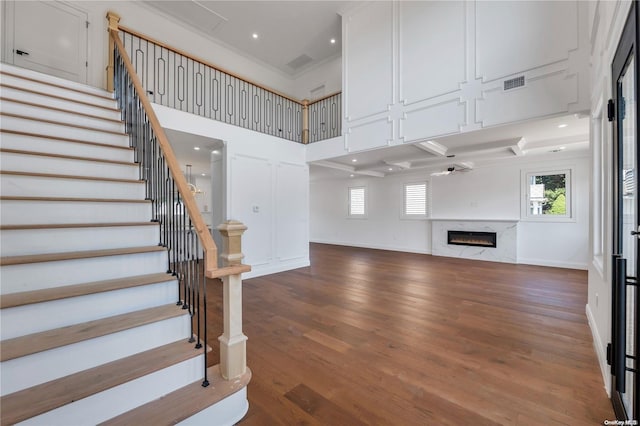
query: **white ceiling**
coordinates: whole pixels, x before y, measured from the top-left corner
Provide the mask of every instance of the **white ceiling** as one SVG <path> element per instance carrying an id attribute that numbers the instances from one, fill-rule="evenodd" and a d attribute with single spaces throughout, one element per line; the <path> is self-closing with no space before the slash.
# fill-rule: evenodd
<path id="1" fill-rule="evenodd" d="M 341 19 L 337 12 L 347 5 L 350 1 L 220 1 L 188 0 L 170 1 L 150 0 L 145 3 L 175 18 L 194 29 L 238 52 L 269 65 L 292 77 L 329 59 L 341 55 Z M 257 40 L 252 37 L 253 33 L 258 35 Z M 335 44 L 330 43 L 331 38 L 336 40 Z"/>
<path id="2" fill-rule="evenodd" d="M 312 180 L 361 176 L 372 176 L 379 177 L 419 170 L 430 172 L 443 171 L 450 167 L 461 168 L 475 168 L 499 160 L 514 158 L 528 158 L 544 155 L 564 156 L 589 149 L 589 119 L 582 115 L 569 115 L 541 120 L 514 124 L 439 138 L 415 144 L 409 144 L 346 155 L 327 160 L 311 163 L 310 176 Z"/>

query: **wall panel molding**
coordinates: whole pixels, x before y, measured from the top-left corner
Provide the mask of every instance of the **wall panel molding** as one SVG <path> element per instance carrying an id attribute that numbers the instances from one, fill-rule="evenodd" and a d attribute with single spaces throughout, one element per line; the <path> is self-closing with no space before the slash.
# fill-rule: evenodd
<path id="1" fill-rule="evenodd" d="M 393 11 L 395 7 L 392 2 L 373 2 L 368 7 L 359 9 L 358 13 L 343 18 L 343 64 L 344 78 L 343 93 L 345 109 L 345 121 L 350 122 L 369 117 L 385 112 L 390 104 L 394 104 L 394 37 Z M 374 27 L 376 31 L 369 31 Z M 362 34 L 368 34 L 365 38 Z"/>
<path id="2" fill-rule="evenodd" d="M 398 32 L 399 48 L 398 64 L 399 70 L 398 75 L 399 101 L 408 106 L 418 102 L 459 91 L 461 84 L 466 83 L 468 42 L 467 31 L 467 4 L 462 1 L 454 2 L 399 2 Z"/>
<path id="3" fill-rule="evenodd" d="M 435 137 L 459 133 L 462 127 L 468 124 L 466 101 L 458 97 L 453 99 L 419 107 L 405 110 L 404 118 L 400 122 L 400 132 L 405 141 L 417 141 L 425 138 L 424 129 L 426 127 L 430 128 L 430 133 L 429 137 Z"/>
<path id="4" fill-rule="evenodd" d="M 578 2 L 477 2 L 475 8 L 475 26 L 476 52 L 475 77 L 487 82 L 502 79 L 508 76 L 529 71 L 569 59 L 569 53 L 579 48 Z"/>

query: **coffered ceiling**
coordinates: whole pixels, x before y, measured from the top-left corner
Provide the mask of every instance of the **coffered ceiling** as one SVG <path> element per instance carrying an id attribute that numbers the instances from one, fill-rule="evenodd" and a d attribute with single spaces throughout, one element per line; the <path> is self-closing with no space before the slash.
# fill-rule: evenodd
<path id="1" fill-rule="evenodd" d="M 548 157 L 574 155 L 580 151 L 586 152 L 589 148 L 589 120 L 586 116 L 577 114 L 509 125 L 449 136 L 421 142 L 357 153 L 311 163 L 311 179 L 317 179 L 368 176 L 380 177 L 412 171 L 422 171 L 429 173 L 445 171 L 449 168 L 462 169 L 471 169 L 491 164 L 497 160 L 513 158 L 529 158 L 540 156 Z"/>

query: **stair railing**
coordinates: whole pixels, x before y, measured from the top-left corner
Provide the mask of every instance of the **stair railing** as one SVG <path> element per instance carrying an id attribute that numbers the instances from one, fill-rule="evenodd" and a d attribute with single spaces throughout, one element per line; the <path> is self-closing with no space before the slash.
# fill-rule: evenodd
<path id="1" fill-rule="evenodd" d="M 342 129 L 341 105 L 342 99 L 340 92 L 312 101 L 304 100 L 300 101 L 222 68 L 194 55 L 116 23 L 114 28 L 119 29 L 122 42 L 128 54 L 132 59 L 133 66 L 151 102 L 226 123 L 304 144 L 340 136 Z"/>
<path id="2" fill-rule="evenodd" d="M 152 220 L 160 224 L 160 245 L 167 248 L 168 258 L 167 271 L 177 277 L 179 288 L 179 299 L 177 304 L 189 312 L 191 319 L 190 342 L 194 342 L 197 349 L 203 348 L 204 362 L 203 387 L 209 386 L 207 366 L 207 307 L 206 278 L 221 278 L 223 282 L 224 302 L 224 334 L 219 338 L 221 355 L 220 374 L 227 380 L 243 375 L 246 370 L 246 337 L 242 334 L 241 285 L 241 273 L 251 271 L 249 266 L 241 264 L 240 237 L 246 228 L 238 222 L 227 222 L 219 227 L 223 237 L 225 249 L 221 256 L 227 265 L 218 269 L 217 260 L 217 248 L 211 234 L 202 217 L 166 135 L 162 128 L 123 44 L 117 28 L 118 16 L 109 12 L 109 44 L 113 49 L 108 68 L 112 73 L 112 83 L 134 154 L 135 162 L 139 164 L 140 178 L 145 181 L 145 197 L 151 204 Z"/>

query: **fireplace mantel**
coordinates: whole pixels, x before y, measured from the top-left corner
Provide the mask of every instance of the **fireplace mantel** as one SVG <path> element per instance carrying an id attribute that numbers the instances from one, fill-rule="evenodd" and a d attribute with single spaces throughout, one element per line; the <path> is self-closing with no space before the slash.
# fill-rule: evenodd
<path id="1" fill-rule="evenodd" d="M 441 219 L 432 219 L 432 255 L 438 256 L 455 257 L 499 262 L 510 263 L 517 263 L 517 228 L 519 219 L 497 219 L 493 220 L 487 219 Z M 491 232 L 497 233 L 497 247 L 460 246 L 446 243 L 448 231 Z"/>

